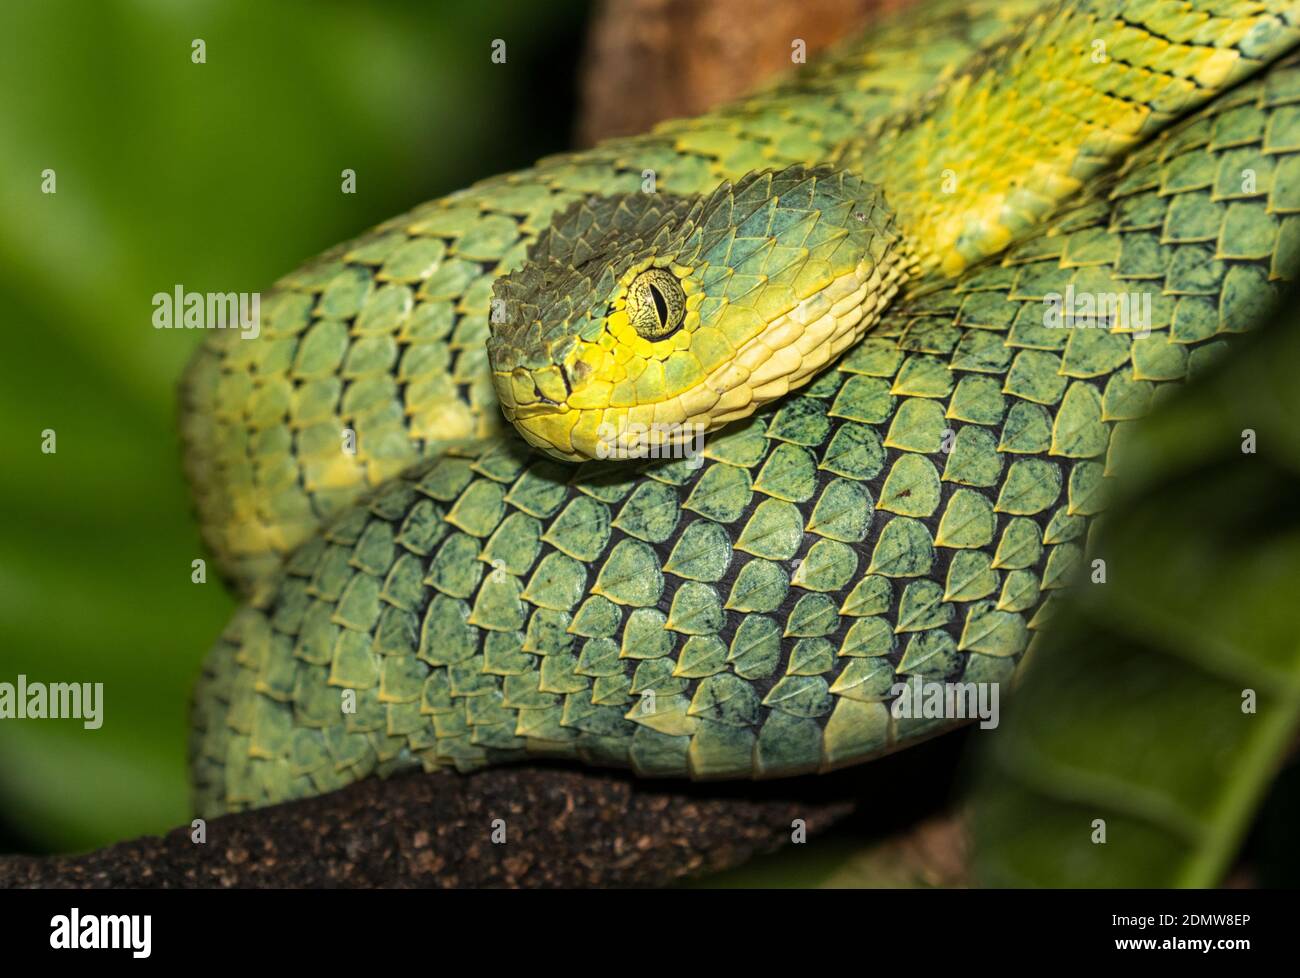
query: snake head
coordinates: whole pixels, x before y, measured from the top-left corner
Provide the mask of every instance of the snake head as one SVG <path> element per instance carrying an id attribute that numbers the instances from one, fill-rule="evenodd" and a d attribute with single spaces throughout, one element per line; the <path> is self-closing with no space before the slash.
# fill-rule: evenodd
<path id="1" fill-rule="evenodd" d="M 909 265 L 880 190 L 841 169 L 797 166 L 755 173 L 701 196 L 637 193 L 585 198 L 561 212 L 532 245 L 522 266 L 495 283 L 487 353 L 503 413 L 529 443 L 560 459 L 665 457 L 698 444 L 701 434 L 740 418 L 804 383 L 861 335 L 897 291 Z"/>

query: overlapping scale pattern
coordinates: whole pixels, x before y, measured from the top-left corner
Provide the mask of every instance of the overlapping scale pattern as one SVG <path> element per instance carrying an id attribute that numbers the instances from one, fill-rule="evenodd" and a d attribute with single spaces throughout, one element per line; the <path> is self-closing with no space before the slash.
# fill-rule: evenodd
<path id="1" fill-rule="evenodd" d="M 485 348 L 492 282 L 520 264 L 528 246 L 557 212 L 587 195 L 641 192 L 650 178 L 658 192 L 703 193 L 753 170 L 828 159 L 833 145 L 899 107 L 1039 4 L 1039 0 L 935 0 L 894 17 L 836 55 L 803 67 L 785 83 L 703 116 L 665 123 L 646 136 L 611 141 L 584 152 L 552 157 L 527 170 L 490 179 L 458 193 L 421 205 L 309 263 L 263 295 L 261 339 L 248 342 L 232 332 L 212 331 L 191 366 L 182 394 L 185 459 L 205 538 L 227 573 L 246 593 L 332 515 L 417 460 L 500 429 L 502 419 L 490 385 Z"/>
<path id="2" fill-rule="evenodd" d="M 952 274 L 980 259 L 999 252 L 1037 226 L 1064 201 L 1143 140 L 1291 49 L 1300 39 L 1300 5 L 1293 2 L 1194 0 L 1059 0 L 1044 7 L 1006 40 L 973 58 L 957 75 L 906 111 L 882 121 L 873 136 L 844 142 L 837 162 L 887 189 L 901 224 L 913 236 L 924 260 Z"/>
<path id="3" fill-rule="evenodd" d="M 237 616 L 210 658 L 197 698 L 192 760 L 201 811 L 212 813 L 326 791 L 368 774 L 413 765 L 463 768 L 539 753 L 694 777 L 760 776 L 812 770 L 864 759 L 932 732 L 945 721 L 896 719 L 888 708 L 891 686 L 907 678 L 997 682 L 1009 677 L 1057 593 L 1083 564 L 1089 519 L 1098 512 L 1128 424 L 1265 314 L 1280 280 L 1294 276 L 1300 247 L 1300 67 L 1289 62 L 1232 92 L 1162 136 L 1008 254 L 895 307 L 875 332 L 802 392 L 711 438 L 702 460 L 575 468 L 535 457 L 507 438 L 471 458 L 444 458 L 408 471 L 293 555 L 279 583 Z M 1107 329 L 1079 297 L 1149 296 L 1150 321 Z M 1073 328 L 1045 326 L 1047 297 L 1072 295 Z"/>

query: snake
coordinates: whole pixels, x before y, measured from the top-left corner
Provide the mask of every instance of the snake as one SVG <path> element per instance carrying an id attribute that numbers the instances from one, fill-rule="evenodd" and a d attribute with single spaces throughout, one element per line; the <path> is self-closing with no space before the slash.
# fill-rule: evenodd
<path id="1" fill-rule="evenodd" d="M 1300 5 L 1274 0 L 929 0 L 875 22 L 864 34 L 735 103 L 490 179 L 420 206 L 310 260 L 263 295 L 259 336 L 209 331 L 180 388 L 183 452 L 205 543 L 243 602 L 206 657 L 193 697 L 189 758 L 196 810 L 205 817 L 330 792 L 365 777 L 558 758 L 655 777 L 768 778 L 834 770 L 907 747 L 961 722 L 897 710 L 899 683 L 1010 684 L 1081 568 L 1131 426 L 1270 313 L 1300 256 Z"/>

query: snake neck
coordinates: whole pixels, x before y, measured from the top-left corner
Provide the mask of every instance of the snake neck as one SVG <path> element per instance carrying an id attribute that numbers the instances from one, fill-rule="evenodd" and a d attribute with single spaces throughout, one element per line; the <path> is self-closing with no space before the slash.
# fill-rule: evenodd
<path id="1" fill-rule="evenodd" d="M 1173 120 L 1256 71 L 1300 41 L 1300 5 L 1293 2 L 1259 2 L 1227 12 L 1213 0 L 1156 3 L 1146 0 L 1063 0 L 1046 6 L 1020 29 L 922 99 L 916 107 L 885 120 L 839 146 L 835 163 L 882 187 L 923 271 L 937 270 L 947 277 L 1019 240 L 1087 182 Z"/>

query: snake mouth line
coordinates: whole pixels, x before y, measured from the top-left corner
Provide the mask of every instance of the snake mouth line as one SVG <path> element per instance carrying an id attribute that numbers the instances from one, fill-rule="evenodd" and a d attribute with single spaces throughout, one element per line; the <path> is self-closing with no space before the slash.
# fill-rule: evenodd
<path id="1" fill-rule="evenodd" d="M 514 397 L 508 397 L 505 391 L 498 391 L 505 414 L 512 419 L 521 420 L 560 414 L 572 410 L 568 403 L 568 398 L 572 395 L 573 387 L 567 372 L 563 365 L 557 365 L 555 372 L 564 386 L 565 399 L 557 400 L 543 392 L 534 380 L 533 385 L 533 399 L 521 405 Z"/>
<path id="2" fill-rule="evenodd" d="M 541 400 L 523 406 L 514 408 L 514 417 L 518 420 L 525 420 L 538 417 L 562 413 L 569 410 L 567 403 L 547 400 Z"/>

